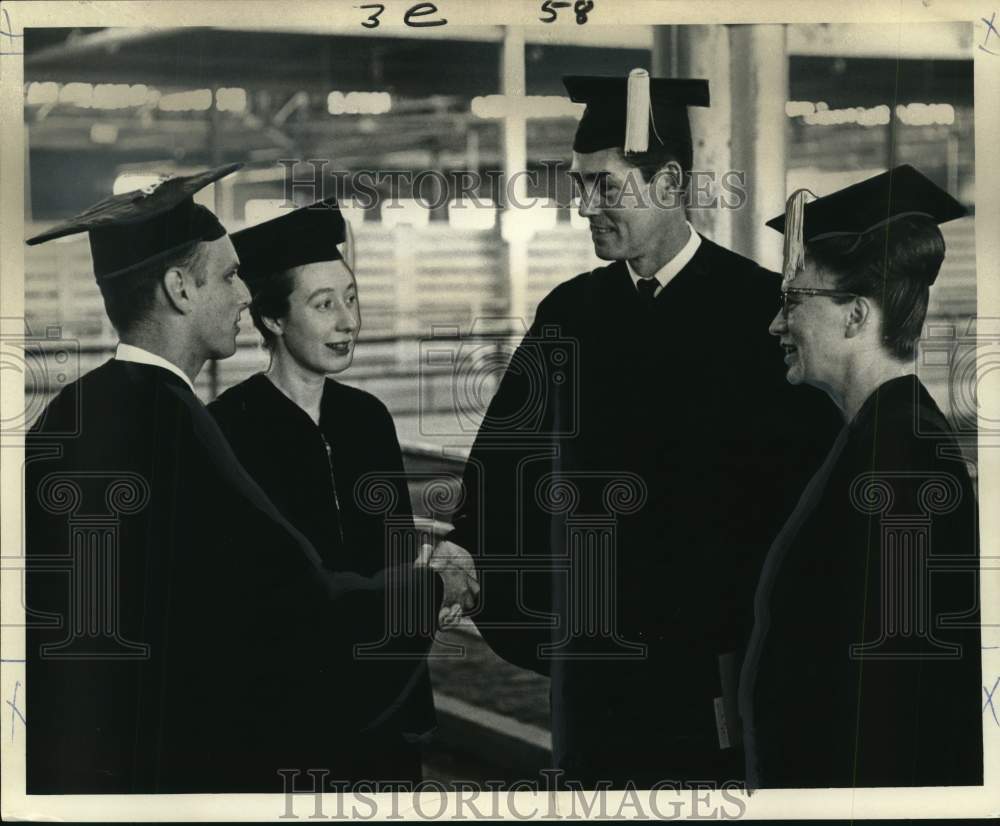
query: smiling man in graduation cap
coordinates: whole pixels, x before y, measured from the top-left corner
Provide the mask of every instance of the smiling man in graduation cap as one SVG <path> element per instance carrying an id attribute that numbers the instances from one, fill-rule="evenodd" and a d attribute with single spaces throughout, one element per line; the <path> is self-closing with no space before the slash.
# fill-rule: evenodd
<path id="1" fill-rule="evenodd" d="M 478 625 L 498 653 L 515 663 L 550 675 L 554 760 L 570 781 L 648 787 L 663 781 L 739 781 L 743 774 L 735 698 L 740 651 L 752 625 L 752 594 L 760 564 L 780 519 L 821 457 L 822 437 L 795 432 L 804 415 L 815 422 L 828 405 L 819 393 L 792 394 L 783 379 L 778 350 L 766 331 L 778 298 L 780 278 L 695 232 L 685 216 L 685 194 L 694 162 L 688 107 L 709 105 L 708 82 L 700 79 L 653 79 L 640 69 L 625 77 L 568 77 L 563 80 L 572 99 L 587 104 L 573 143 L 573 170 L 597 255 L 611 263 L 560 284 L 539 303 L 534 324 L 505 375 L 477 437 L 465 475 L 467 497 L 450 540 L 436 551 L 446 557 L 456 545 L 473 551 L 483 582 Z M 544 494 L 555 479 L 571 487 L 575 525 L 589 517 L 609 526 L 610 536 L 584 541 L 557 502 Z M 552 382 L 533 382 L 532 356 L 571 342 L 572 359 Z M 556 573 L 508 572 L 511 554 L 540 557 Z M 529 433 L 513 429 L 526 410 L 545 409 L 545 418 Z M 539 631 L 538 615 L 555 614 L 555 625 Z M 599 560 L 587 557 L 590 542 L 606 548 Z"/>
<path id="2" fill-rule="evenodd" d="M 216 216 L 193 201 L 193 194 L 239 168 L 230 165 L 109 198 L 27 243 L 33 244 L 80 232 L 89 233 L 94 269 L 108 314 L 121 339 L 115 357 L 63 389 L 50 403 L 26 438 L 27 608 L 38 620 L 27 630 L 27 793 L 285 792 L 282 770 L 330 769 L 338 758 L 338 718 L 327 705 L 306 702 L 332 629 L 350 621 L 382 622 L 389 593 L 404 588 L 419 615 L 412 618 L 413 635 L 395 639 L 404 658 L 395 685 L 404 685 L 429 646 L 442 591 L 438 577 L 427 569 L 401 568 L 366 576 L 328 570 L 309 540 L 288 522 L 242 466 L 192 386 L 205 360 L 233 355 L 239 316 L 249 299 L 232 242 Z"/>
<path id="3" fill-rule="evenodd" d="M 767 224 L 785 235 L 785 275 L 781 305 L 770 327 L 783 346 L 788 382 L 821 388 L 835 403 L 846 426 L 771 546 L 756 595 L 756 623 L 742 673 L 739 693 L 750 784 L 767 788 L 980 785 L 983 781 L 977 513 L 975 490 L 950 424 L 915 373 L 915 349 L 946 248 L 938 225 L 965 216 L 965 207 L 914 168 L 905 164 L 813 201 L 805 189 L 790 196 L 787 212 Z"/>

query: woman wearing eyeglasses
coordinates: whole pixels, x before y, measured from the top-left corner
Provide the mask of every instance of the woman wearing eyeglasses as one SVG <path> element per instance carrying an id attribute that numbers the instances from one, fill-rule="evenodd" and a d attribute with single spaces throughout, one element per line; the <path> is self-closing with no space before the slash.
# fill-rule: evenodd
<path id="1" fill-rule="evenodd" d="M 806 204 L 804 190 L 791 196 L 786 213 L 768 224 L 786 235 L 782 306 L 769 327 L 783 348 L 788 382 L 822 388 L 840 408 L 845 428 L 774 541 L 762 571 L 755 599 L 755 624 L 739 685 L 749 786 L 758 788 L 978 785 L 983 782 L 979 615 L 977 502 L 956 437 L 940 409 L 914 373 L 916 345 L 945 249 L 938 224 L 966 214 L 960 204 L 909 165 L 901 167 Z"/>

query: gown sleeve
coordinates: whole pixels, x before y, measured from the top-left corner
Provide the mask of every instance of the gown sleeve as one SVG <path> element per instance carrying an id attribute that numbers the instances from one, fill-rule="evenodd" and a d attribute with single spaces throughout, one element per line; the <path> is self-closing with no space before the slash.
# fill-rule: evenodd
<path id="1" fill-rule="evenodd" d="M 533 324 L 514 353 L 480 427 L 463 475 L 464 502 L 455 517 L 455 528 L 447 538 L 472 553 L 480 576 L 480 603 L 472 616 L 484 638 L 497 654 L 513 664 L 548 675 L 549 659 L 540 656 L 540 647 L 551 641 L 543 618 L 552 611 L 551 584 L 546 570 L 514 558 L 516 553 L 541 558 L 551 553 L 548 520 L 533 505 L 531 495 L 537 481 L 552 468 L 555 441 L 549 436 L 557 429 L 562 399 L 548 384 L 542 405 L 538 405 L 538 384 L 532 380 L 551 338 L 543 333 L 561 329 L 559 302 L 552 293 L 539 304 Z M 528 427 L 512 436 L 508 424 L 526 410 L 535 410 L 537 415 Z M 523 524 L 519 526 L 516 514 L 524 514 Z"/>

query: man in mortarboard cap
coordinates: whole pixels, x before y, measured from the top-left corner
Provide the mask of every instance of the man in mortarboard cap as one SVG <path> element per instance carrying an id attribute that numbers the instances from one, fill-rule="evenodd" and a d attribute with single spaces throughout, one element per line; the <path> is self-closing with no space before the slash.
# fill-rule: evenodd
<path id="1" fill-rule="evenodd" d="M 239 317 L 250 297 L 237 273 L 239 261 L 223 226 L 212 212 L 192 199 L 198 191 L 240 168 L 241 164 L 230 164 L 193 176 L 164 177 L 142 189 L 109 197 L 75 217 L 27 240 L 30 246 L 85 231 L 89 236 L 94 272 L 109 318 L 122 340 L 115 358 L 122 361 L 153 363 L 172 371 L 191 385 L 207 359 L 230 357 L 235 351 Z"/>
<path id="2" fill-rule="evenodd" d="M 835 402 L 846 426 L 772 544 L 756 593 L 756 622 L 741 675 L 739 693 L 749 784 L 770 788 L 981 785 L 983 778 L 976 493 L 951 426 L 915 373 L 915 350 L 926 316 L 930 291 L 945 257 L 945 244 L 938 225 L 966 215 L 964 206 L 910 165 L 902 165 L 818 199 L 804 189 L 791 194 L 786 213 L 766 223 L 786 236 L 782 303 L 769 328 L 784 350 L 788 383 L 820 388 Z"/>
<path id="3" fill-rule="evenodd" d="M 110 318 L 121 338 L 115 357 L 63 389 L 50 403 L 26 438 L 27 606 L 40 620 L 26 632 L 27 702 L 32 718 L 26 746 L 28 794 L 287 792 L 282 770 L 328 769 L 338 756 L 327 709 L 300 701 L 330 629 L 350 621 L 383 622 L 388 595 L 402 588 L 413 597 L 415 633 L 398 640 L 408 672 L 429 645 L 442 590 L 437 577 L 425 569 L 406 568 L 365 576 L 328 570 L 308 538 L 290 524 L 240 464 L 217 424 L 194 393 L 193 383 L 205 360 L 233 355 L 239 315 L 249 300 L 232 243 L 216 216 L 193 200 L 194 193 L 239 167 L 233 164 L 192 176 L 170 178 L 139 191 L 110 197 L 76 217 L 29 241 L 29 245 L 78 232 L 89 233 L 95 273 Z"/>
<path id="4" fill-rule="evenodd" d="M 735 708 L 738 655 L 752 624 L 752 587 L 778 519 L 818 460 L 818 449 L 777 425 L 781 416 L 826 403 L 822 397 L 791 397 L 766 328 L 778 295 L 779 277 L 696 233 L 685 216 L 685 192 L 694 165 L 688 107 L 709 105 L 708 82 L 700 79 L 651 79 L 643 69 L 624 77 L 568 77 L 563 80 L 572 100 L 587 103 L 573 143 L 573 170 L 596 254 L 611 263 L 558 285 L 538 306 L 534 324 L 493 399 L 466 467 L 466 498 L 450 540 L 436 551 L 447 557 L 455 545 L 473 550 L 483 589 L 476 619 L 486 639 L 509 661 L 550 675 L 554 760 L 571 781 L 649 787 L 664 780 L 739 781 L 743 775 Z M 610 526 L 604 539 L 576 537 L 587 519 Z M 543 557 L 510 574 L 510 555 Z M 574 489 L 570 498 L 544 494 L 556 480 Z M 516 426 L 533 410 L 545 411 L 529 432 Z M 555 614 L 554 627 L 538 630 L 537 615 Z M 535 362 L 550 381 L 533 381 Z M 538 561 L 547 564 L 552 574 L 538 574 Z"/>

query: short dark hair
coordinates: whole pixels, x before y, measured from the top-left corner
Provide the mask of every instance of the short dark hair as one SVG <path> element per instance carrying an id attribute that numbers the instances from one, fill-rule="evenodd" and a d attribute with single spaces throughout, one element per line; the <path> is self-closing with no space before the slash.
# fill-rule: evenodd
<path id="1" fill-rule="evenodd" d="M 263 338 L 264 347 L 269 350 L 273 348 L 277 336 L 264 325 L 263 318 L 279 319 L 285 317 L 290 309 L 289 299 L 295 288 L 297 269 L 293 267 L 261 278 L 253 286 L 251 303 L 249 309 L 253 323 Z"/>
<path id="2" fill-rule="evenodd" d="M 882 311 L 882 343 L 898 359 L 912 359 L 925 320 L 929 298 L 929 288 L 938 275 L 945 254 L 945 244 L 937 223 L 931 217 L 912 215 L 898 218 L 874 231 L 857 236 L 837 236 L 808 243 L 807 252 L 815 264 L 834 278 L 836 289 L 867 297 L 877 303 Z"/>
<path id="3" fill-rule="evenodd" d="M 168 257 L 141 264 L 129 272 L 99 283 L 107 315 L 119 335 L 128 334 L 147 317 L 153 305 L 157 287 L 168 269 L 179 267 L 193 271 L 196 286 L 205 284 L 206 275 L 199 266 L 201 250 L 200 242 L 195 241 Z"/>
<path id="4" fill-rule="evenodd" d="M 680 166 L 685 178 L 690 174 L 693 164 L 693 151 L 690 143 L 686 141 L 669 141 L 663 145 L 651 145 L 648 151 L 640 153 L 636 152 L 625 153 L 622 149 L 621 155 L 629 165 L 639 169 L 644 181 L 648 182 L 670 162 L 675 162 Z"/>

